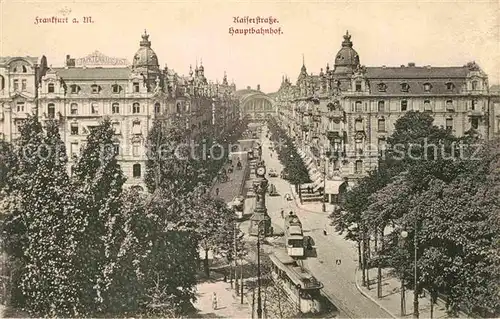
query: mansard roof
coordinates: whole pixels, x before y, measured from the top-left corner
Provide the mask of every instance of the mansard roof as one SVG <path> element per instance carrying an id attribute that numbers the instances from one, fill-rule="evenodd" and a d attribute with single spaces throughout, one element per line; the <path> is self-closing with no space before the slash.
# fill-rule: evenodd
<path id="1" fill-rule="evenodd" d="M 57 73 L 57 75 L 65 79 L 84 80 L 126 80 L 130 77 L 131 69 L 128 67 L 123 67 L 121 68 L 53 68 L 51 69 Z"/>
<path id="2" fill-rule="evenodd" d="M 467 66 L 459 67 L 429 67 L 425 66 L 421 67 L 411 66 L 403 66 L 399 67 L 366 67 L 366 77 L 370 79 L 410 79 L 449 78 L 465 78 L 470 71 Z"/>

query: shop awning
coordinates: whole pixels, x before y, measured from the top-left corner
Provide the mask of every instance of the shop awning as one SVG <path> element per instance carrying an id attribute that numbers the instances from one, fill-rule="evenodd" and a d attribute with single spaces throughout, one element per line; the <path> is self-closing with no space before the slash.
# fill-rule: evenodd
<path id="1" fill-rule="evenodd" d="M 342 180 L 338 179 L 339 180 L 327 180 L 326 182 L 325 193 L 328 194 L 339 194 L 340 188 L 345 182 L 346 181 Z"/>

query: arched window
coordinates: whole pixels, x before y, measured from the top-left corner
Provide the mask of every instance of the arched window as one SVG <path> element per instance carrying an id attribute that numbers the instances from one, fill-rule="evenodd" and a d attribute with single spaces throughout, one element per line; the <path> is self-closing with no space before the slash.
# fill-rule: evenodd
<path id="1" fill-rule="evenodd" d="M 47 107 L 47 113 L 49 118 L 54 118 L 55 116 L 55 105 L 53 103 L 49 103 Z"/>
<path id="2" fill-rule="evenodd" d="M 426 92 L 430 92 L 432 88 L 432 85 L 429 83 L 424 83 L 424 91 Z"/>
<path id="3" fill-rule="evenodd" d="M 48 93 L 54 93 L 55 91 L 55 87 L 53 83 L 49 83 L 48 86 Z"/>
<path id="4" fill-rule="evenodd" d="M 133 103 L 132 109 L 132 113 L 135 114 L 141 113 L 140 112 L 140 104 L 138 103 Z"/>
<path id="5" fill-rule="evenodd" d="M 176 107 L 176 111 L 177 113 L 181 113 L 181 103 L 177 103 Z"/>
<path id="6" fill-rule="evenodd" d="M 155 114 L 159 114 L 160 112 L 160 103 L 156 102 L 158 103 L 155 103 L 154 108 L 154 112 Z"/>
<path id="7" fill-rule="evenodd" d="M 27 69 L 25 65 L 22 65 L 22 72 L 25 73 L 27 72 Z"/>
<path id="8" fill-rule="evenodd" d="M 141 164 L 134 164 L 133 167 L 133 177 L 136 178 L 140 178 L 141 176 Z"/>

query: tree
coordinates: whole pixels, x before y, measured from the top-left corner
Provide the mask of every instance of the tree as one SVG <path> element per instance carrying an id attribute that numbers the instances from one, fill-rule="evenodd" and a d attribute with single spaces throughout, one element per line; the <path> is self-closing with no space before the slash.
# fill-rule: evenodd
<path id="1" fill-rule="evenodd" d="M 17 164 L 17 160 L 13 145 L 9 143 L 4 141 L 0 141 L 0 191 L 5 189 L 6 187 L 10 186 L 11 174 L 15 169 Z"/>
<path id="2" fill-rule="evenodd" d="M 87 139 L 86 146 L 72 170 L 75 184 L 79 191 L 76 200 L 80 209 L 85 212 L 85 228 L 78 246 L 80 262 L 82 266 L 81 277 L 83 298 L 88 306 L 88 310 L 92 313 L 107 311 L 109 306 L 109 290 L 113 280 L 113 274 L 116 269 L 117 256 L 123 236 L 122 227 L 123 221 L 121 215 L 121 195 L 125 178 L 116 158 L 114 139 L 114 130 L 109 119 L 105 119 L 100 125 L 93 129 Z"/>
<path id="3" fill-rule="evenodd" d="M 66 172 L 66 155 L 64 144 L 60 139 L 57 122 L 48 122 L 46 128 L 47 134 L 43 134 L 41 125 L 35 117 L 29 117 L 22 128 L 18 154 L 19 164 L 16 170 L 8 207 L 10 213 L 2 225 L 8 253 L 15 258 L 20 268 L 16 269 L 18 273 L 14 276 L 16 289 L 13 294 L 14 304 L 36 316 L 72 316 L 79 315 L 82 309 L 80 299 L 78 282 L 75 277 L 77 270 L 76 234 L 81 226 L 81 215 L 73 205 L 71 184 Z"/>
<path id="4" fill-rule="evenodd" d="M 149 191 L 153 192 L 158 186 L 162 188 L 169 189 L 176 193 L 182 193 L 191 192 L 198 187 L 200 182 L 207 183 L 206 174 L 206 169 L 203 169 L 202 163 L 205 159 L 206 154 L 201 154 L 201 147 L 193 148 L 186 142 L 185 135 L 185 131 L 180 127 L 178 123 L 169 127 L 161 121 L 155 121 L 151 130 L 148 135 L 147 142 L 148 146 L 145 181 Z"/>

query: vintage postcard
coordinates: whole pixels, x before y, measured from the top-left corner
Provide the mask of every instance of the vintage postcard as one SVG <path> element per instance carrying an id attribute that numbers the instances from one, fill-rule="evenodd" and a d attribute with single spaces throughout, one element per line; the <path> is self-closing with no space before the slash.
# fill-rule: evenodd
<path id="1" fill-rule="evenodd" d="M 413 318 L 500 317 L 500 2 L 446 0 L 202 1 L 188 0 L 30 1 L 0 0 L 0 317 L 313 318 Z"/>

